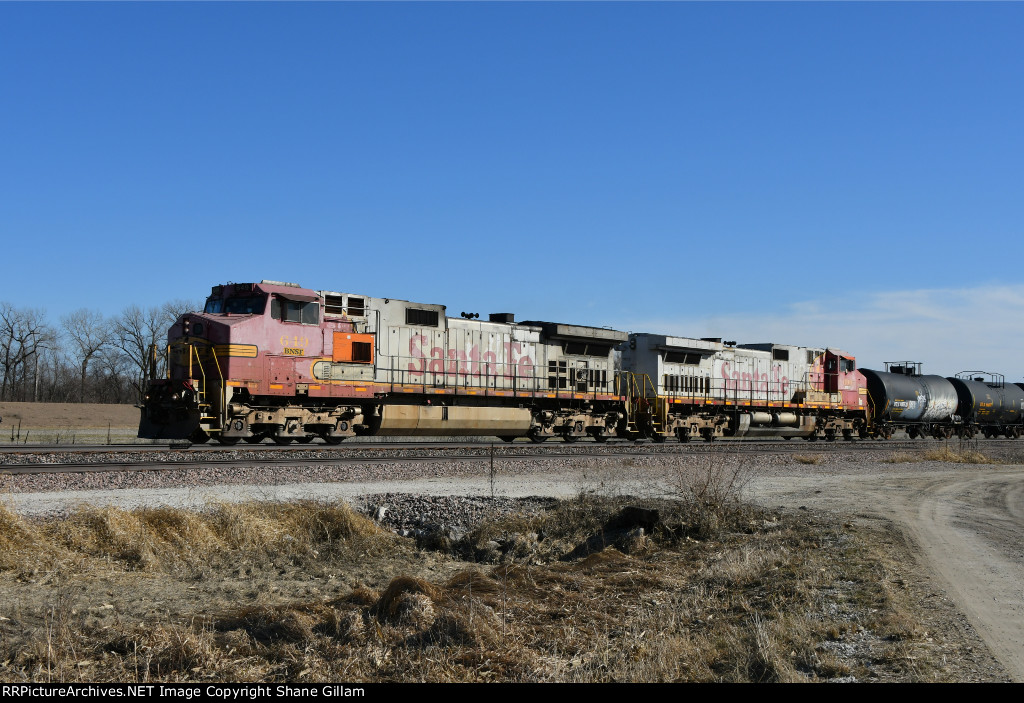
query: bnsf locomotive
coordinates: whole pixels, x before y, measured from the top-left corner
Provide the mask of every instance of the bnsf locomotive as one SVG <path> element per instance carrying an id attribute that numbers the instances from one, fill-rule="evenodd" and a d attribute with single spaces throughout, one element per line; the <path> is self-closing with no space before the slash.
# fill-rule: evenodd
<path id="1" fill-rule="evenodd" d="M 151 380 L 142 407 L 139 437 L 258 442 L 268 438 L 280 444 L 320 439 L 332 445 L 354 435 L 484 435 L 540 441 L 556 436 L 570 442 L 587 436 L 601 442 L 612 436 L 655 440 L 755 436 L 819 438 L 886 437 L 899 428 L 914 435 L 1020 435 L 1023 389 L 1000 380 L 952 379 L 920 375 L 920 367 L 905 363 L 882 372 L 855 369 L 855 357 L 835 349 L 772 344 L 740 345 L 720 340 L 623 333 L 612 329 L 536 321 L 516 322 L 510 313 L 447 317 L 445 306 L 302 288 L 292 283 L 266 282 L 214 286 L 203 312 L 182 315 L 168 331 L 167 378 Z"/>

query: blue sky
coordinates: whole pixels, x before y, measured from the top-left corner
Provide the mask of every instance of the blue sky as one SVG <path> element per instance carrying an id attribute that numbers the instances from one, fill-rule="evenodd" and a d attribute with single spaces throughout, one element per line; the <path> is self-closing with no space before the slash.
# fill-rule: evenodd
<path id="1" fill-rule="evenodd" d="M 215 283 L 271 278 L 322 288 L 447 304 L 452 312 L 514 311 L 517 316 L 695 336 L 836 346 L 855 352 L 864 366 L 911 357 L 939 374 L 980 366 L 1023 378 L 1024 290 L 1019 273 L 1024 190 L 1024 4 L 598 3 L 0 4 L 0 228 L 5 262 L 0 301 L 47 309 L 52 320 L 83 305 L 111 315 L 129 304 L 154 305 L 173 298 L 202 298 Z"/>

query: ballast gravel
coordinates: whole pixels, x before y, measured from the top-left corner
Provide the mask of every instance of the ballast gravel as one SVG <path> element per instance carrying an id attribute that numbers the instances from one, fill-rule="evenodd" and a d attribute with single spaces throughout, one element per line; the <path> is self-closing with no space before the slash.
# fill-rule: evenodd
<path id="1" fill-rule="evenodd" d="M 826 477 L 841 473 L 890 474 L 943 465 L 937 462 L 891 463 L 898 451 L 858 449 L 828 444 L 781 445 L 778 451 L 749 452 L 718 443 L 693 447 L 680 454 L 667 445 L 556 445 L 549 456 L 518 456 L 537 449 L 502 446 L 495 448 L 493 476 L 489 468 L 490 447 L 417 450 L 418 459 L 393 462 L 380 448 L 349 450 L 342 455 L 330 450 L 261 451 L 255 448 L 201 453 L 195 451 L 105 452 L 84 456 L 79 452 L 7 453 L 0 455 L 0 506 L 26 514 L 59 514 L 81 504 L 103 505 L 197 507 L 217 501 L 325 499 L 353 500 L 368 494 L 457 495 L 515 497 L 550 495 L 561 497 L 586 493 L 663 493 L 689 472 L 713 469 L 739 470 L 739 478 L 770 479 L 772 475 Z M 100 463 L 162 462 L 168 467 L 142 471 L 61 472 L 37 474 L 4 474 L 3 465 L 20 464 L 58 465 L 86 461 Z M 989 457 L 1008 453 L 1010 459 L 1024 451 L 1024 441 L 1020 448 L 984 448 Z M 477 455 L 483 460 L 467 461 L 450 457 L 451 453 Z M 340 457 L 362 458 L 366 459 L 344 464 L 327 463 Z M 940 448 L 940 443 L 920 443 L 920 449 Z"/>

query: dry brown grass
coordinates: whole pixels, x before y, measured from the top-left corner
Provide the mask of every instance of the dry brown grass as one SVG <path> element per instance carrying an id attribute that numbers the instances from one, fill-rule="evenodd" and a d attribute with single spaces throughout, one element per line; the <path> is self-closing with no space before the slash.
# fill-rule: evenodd
<path id="1" fill-rule="evenodd" d="M 0 510 L 0 680 L 178 681 L 193 680 L 295 681 L 813 681 L 852 676 L 860 680 L 938 680 L 949 677 L 921 626 L 897 559 L 887 558 L 873 534 L 801 516 L 722 510 L 717 531 L 705 524 L 698 540 L 688 510 L 707 510 L 698 503 L 660 504 L 663 524 L 650 535 L 647 550 L 622 552 L 607 525 L 624 502 L 584 495 L 537 516 L 512 518 L 479 527 L 477 538 L 507 538 L 510 530 L 542 531 L 544 538 L 529 552 L 492 565 L 471 564 L 451 555 L 416 550 L 411 541 L 389 535 L 343 505 L 320 504 L 216 506 L 203 513 L 173 510 L 82 510 L 67 518 L 31 522 Z"/>
<path id="2" fill-rule="evenodd" d="M 793 456 L 794 461 L 801 464 L 812 465 L 818 465 L 822 463 L 823 459 L 822 455 L 798 455 Z"/>
<path id="3" fill-rule="evenodd" d="M 926 461 L 933 461 L 962 464 L 999 464 L 1003 462 L 976 450 L 966 449 L 957 450 L 945 446 L 940 449 L 918 451 L 914 452 L 895 452 L 890 458 L 886 459 L 886 463 L 918 463 Z"/>

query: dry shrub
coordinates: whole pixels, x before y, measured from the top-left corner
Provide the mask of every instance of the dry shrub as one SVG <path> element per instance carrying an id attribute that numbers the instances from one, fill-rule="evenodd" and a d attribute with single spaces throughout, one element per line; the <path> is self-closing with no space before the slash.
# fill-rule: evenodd
<path id="1" fill-rule="evenodd" d="M 259 560 L 319 558 L 324 554 L 333 555 L 348 547 L 356 547 L 363 551 L 394 543 L 395 538 L 343 503 L 335 505 L 310 501 L 291 504 L 217 504 L 204 513 L 164 507 L 128 511 L 118 508 L 80 508 L 66 518 L 50 520 L 39 530 L 34 530 L 12 513 L 0 508 L 0 546 L 8 547 L 0 552 L 0 569 L 13 560 L 11 555 L 30 549 L 35 554 L 67 551 L 94 557 L 113 558 L 133 570 L 173 569 L 182 564 L 206 568 L 225 563 L 237 565 L 240 555 Z"/>
<path id="2" fill-rule="evenodd" d="M 396 619 L 401 605 L 402 596 L 408 593 L 417 593 L 422 594 L 432 601 L 436 601 L 442 596 L 442 591 L 425 580 L 407 576 L 400 576 L 393 579 L 372 608 L 371 613 L 384 619 Z"/>
<path id="3" fill-rule="evenodd" d="M 396 624 L 413 628 L 419 630 L 429 627 L 435 620 L 436 612 L 433 601 L 423 593 L 404 592 L 394 600 L 394 613 L 393 618 Z"/>
<path id="4" fill-rule="evenodd" d="M 777 548 L 770 544 L 754 545 L 728 551 L 721 558 L 710 563 L 702 575 L 708 582 L 729 587 L 741 587 L 757 583 L 779 569 L 785 567 L 791 557 L 787 550 Z"/>
<path id="5" fill-rule="evenodd" d="M 949 463 L 972 464 L 995 464 L 1001 463 L 978 451 L 967 449 L 957 451 L 946 446 L 941 449 L 925 451 L 923 455 L 924 460 L 945 462 Z"/>
<path id="6" fill-rule="evenodd" d="M 629 560 L 629 558 L 621 552 L 612 548 L 607 548 L 597 552 L 590 554 L 579 561 L 576 565 L 579 569 L 591 570 L 606 567 L 610 565 L 618 565 Z"/>
<path id="7" fill-rule="evenodd" d="M 363 616 L 358 610 L 337 610 L 332 608 L 326 613 L 314 630 L 336 638 L 344 642 L 355 642 L 362 638 L 366 630 Z"/>
<path id="8" fill-rule="evenodd" d="M 179 625 L 158 625 L 152 629 L 144 640 L 144 646 L 152 675 L 159 677 L 175 672 L 191 672 L 195 670 L 210 670 L 215 668 L 218 657 L 218 649 L 210 632 Z"/>
<path id="9" fill-rule="evenodd" d="M 355 587 L 351 592 L 328 602 L 332 605 L 350 604 L 350 605 L 370 607 L 379 600 L 380 596 L 378 592 L 363 585 Z"/>
<path id="10" fill-rule="evenodd" d="M 489 606 L 471 601 L 446 609 L 438 615 L 431 626 L 417 638 L 419 644 L 448 645 L 482 648 L 494 646 L 500 642 L 501 620 Z"/>
<path id="11" fill-rule="evenodd" d="M 925 461 L 932 461 L 962 464 L 1000 464 L 1001 462 L 982 453 L 971 449 L 954 450 L 947 445 L 940 449 L 926 450 L 912 453 L 906 452 L 895 452 L 885 463 L 917 463 Z"/>
<path id="12" fill-rule="evenodd" d="M 746 679 L 752 682 L 795 682 L 804 679 L 795 670 L 788 658 L 774 623 L 756 614 L 750 620 L 750 629 L 752 633 L 753 646 L 748 647 L 748 655 L 746 663 Z"/>
<path id="13" fill-rule="evenodd" d="M 315 614 L 289 606 L 254 606 L 240 609 L 234 613 L 223 615 L 215 619 L 215 626 L 221 630 L 228 631 L 241 629 L 248 633 L 255 641 L 265 644 L 279 642 L 306 642 L 312 638 L 314 628 L 322 622 Z"/>
<path id="14" fill-rule="evenodd" d="M 484 521 L 476 526 L 466 535 L 471 544 L 480 545 L 490 540 L 497 540 L 506 535 L 518 533 L 525 534 L 538 531 L 543 523 L 545 517 L 541 515 L 532 515 L 528 516 L 516 513 L 504 516 L 491 520 Z"/>
<path id="15" fill-rule="evenodd" d="M 892 463 L 896 464 L 907 463 L 918 463 L 924 460 L 923 456 L 919 454 L 903 452 L 894 452 L 890 457 L 884 460 L 885 463 Z"/>
<path id="16" fill-rule="evenodd" d="M 343 544 L 353 540 L 370 540 L 391 535 L 370 519 L 356 512 L 345 502 L 333 504 L 314 501 L 301 501 L 296 503 L 276 504 L 259 504 L 260 508 L 266 509 L 286 533 L 294 539 L 298 539 L 312 547 L 323 549 L 330 549 L 340 543 Z"/>
<path id="17" fill-rule="evenodd" d="M 154 542 L 158 545 L 156 552 L 162 555 L 172 555 L 189 560 L 193 559 L 204 560 L 223 549 L 223 542 L 212 529 L 209 520 L 195 512 L 164 507 L 135 511 L 143 526 L 153 537 Z"/>
<path id="18" fill-rule="evenodd" d="M 601 530 L 616 511 L 621 508 L 621 502 L 588 494 L 581 494 L 574 498 L 560 502 L 554 510 L 545 515 L 543 529 L 550 539 L 576 542 Z"/>
<path id="19" fill-rule="evenodd" d="M 20 569 L 24 567 L 27 559 L 36 560 L 41 556 L 43 551 L 52 551 L 52 546 L 47 543 L 32 526 L 28 524 L 19 516 L 11 512 L 5 506 L 0 506 L 0 570 Z"/>
<path id="20" fill-rule="evenodd" d="M 716 536 L 725 528 L 741 526 L 748 511 L 740 500 L 743 489 L 753 475 L 742 459 L 710 453 L 685 463 L 678 463 L 662 489 L 680 503 L 684 518 L 682 528 L 685 533 L 700 539 L 710 539 Z"/>
<path id="21" fill-rule="evenodd" d="M 52 538 L 71 551 L 99 557 L 108 556 L 124 563 L 128 568 L 143 570 L 153 567 L 157 562 L 157 555 L 160 551 L 160 539 L 141 517 L 142 511 L 132 512 L 117 508 L 99 508 L 85 507 L 77 510 L 65 519 L 47 523 Z"/>
<path id="22" fill-rule="evenodd" d="M 802 455 L 798 454 L 793 456 L 793 459 L 800 464 L 813 465 L 817 465 L 822 463 L 823 459 L 822 455 Z"/>
<path id="23" fill-rule="evenodd" d="M 171 680 L 187 678 L 197 671 L 216 671 L 222 657 L 222 652 L 211 631 L 180 624 L 157 623 L 145 628 L 120 629 L 102 645 L 105 654 L 123 655 L 134 671 L 126 672 L 127 680 Z"/>

